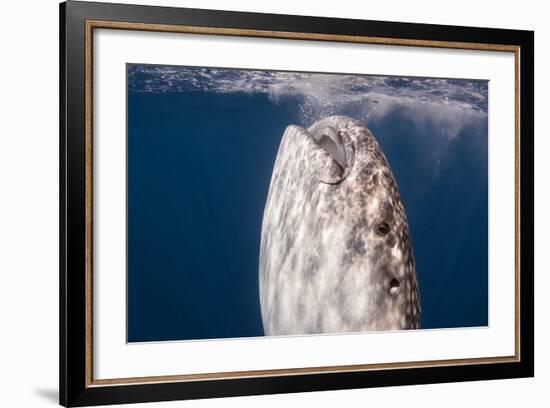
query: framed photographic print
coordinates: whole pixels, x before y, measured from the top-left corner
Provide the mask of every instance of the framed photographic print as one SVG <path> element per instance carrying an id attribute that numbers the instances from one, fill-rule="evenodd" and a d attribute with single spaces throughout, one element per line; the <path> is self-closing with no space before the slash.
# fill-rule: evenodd
<path id="1" fill-rule="evenodd" d="M 79 406 L 534 376 L 533 269 L 534 33 L 524 31 L 67 1 L 60 6 L 60 261 L 60 404 Z"/>

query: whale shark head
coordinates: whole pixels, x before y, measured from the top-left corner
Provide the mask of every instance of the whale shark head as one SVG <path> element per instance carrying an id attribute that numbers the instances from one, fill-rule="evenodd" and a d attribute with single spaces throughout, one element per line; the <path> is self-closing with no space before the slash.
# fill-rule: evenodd
<path id="1" fill-rule="evenodd" d="M 263 220 L 260 256 L 260 297 L 265 334 L 294 334 L 405 329 L 418 328 L 420 321 L 420 305 L 412 246 L 405 212 L 390 166 L 372 133 L 358 121 L 343 116 L 332 116 L 319 121 L 308 129 L 290 126 L 286 130 L 281 143 L 274 168 Z"/>

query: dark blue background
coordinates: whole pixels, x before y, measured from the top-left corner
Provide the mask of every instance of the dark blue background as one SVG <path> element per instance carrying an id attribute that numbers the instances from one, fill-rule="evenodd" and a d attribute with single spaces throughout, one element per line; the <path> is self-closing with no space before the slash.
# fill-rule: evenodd
<path id="1" fill-rule="evenodd" d="M 262 216 L 274 162 L 281 137 L 288 124 L 301 124 L 296 112 L 297 98 L 288 97 L 273 103 L 266 94 L 193 92 L 149 93 L 128 92 L 128 342 L 141 341 L 263 336 L 258 293 L 258 261 Z M 419 124 L 405 107 L 396 107 L 385 115 L 368 123 L 385 153 L 395 174 L 406 210 L 412 235 L 421 295 L 423 328 L 482 326 L 488 323 L 487 228 L 487 119 L 468 122 L 449 143 L 440 143 L 442 129 L 437 121 Z"/>

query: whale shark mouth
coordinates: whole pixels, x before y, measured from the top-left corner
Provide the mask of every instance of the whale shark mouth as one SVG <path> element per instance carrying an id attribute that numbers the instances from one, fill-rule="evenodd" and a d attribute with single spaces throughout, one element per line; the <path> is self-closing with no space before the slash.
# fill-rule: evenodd
<path id="1" fill-rule="evenodd" d="M 332 126 L 321 126 L 313 129 L 311 133 L 313 138 L 316 142 L 318 144 L 324 148 L 339 165 L 343 171 L 346 167 L 346 156 L 344 143 L 342 135 Z"/>
<path id="2" fill-rule="evenodd" d="M 332 164 L 327 164 L 327 167 L 333 166 L 338 169 L 338 175 L 333 174 L 320 174 L 320 182 L 324 184 L 335 185 L 342 183 L 350 173 L 353 167 L 355 156 L 355 150 L 354 145 L 350 138 L 340 129 L 330 124 L 319 122 L 309 128 L 301 130 L 311 137 L 314 143 L 325 151 L 330 159 Z"/>

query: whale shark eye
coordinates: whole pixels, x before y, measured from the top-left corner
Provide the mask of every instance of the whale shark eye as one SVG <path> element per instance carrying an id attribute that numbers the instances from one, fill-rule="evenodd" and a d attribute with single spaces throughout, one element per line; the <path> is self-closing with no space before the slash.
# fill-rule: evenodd
<path id="1" fill-rule="evenodd" d="M 384 222 L 382 223 L 381 223 L 376 226 L 376 232 L 379 236 L 383 236 L 387 235 L 390 231 L 390 227 L 388 223 Z"/>
<path id="2" fill-rule="evenodd" d="M 389 291 L 391 295 L 396 295 L 399 290 L 400 283 L 399 282 L 396 278 L 392 278 L 389 285 Z"/>

